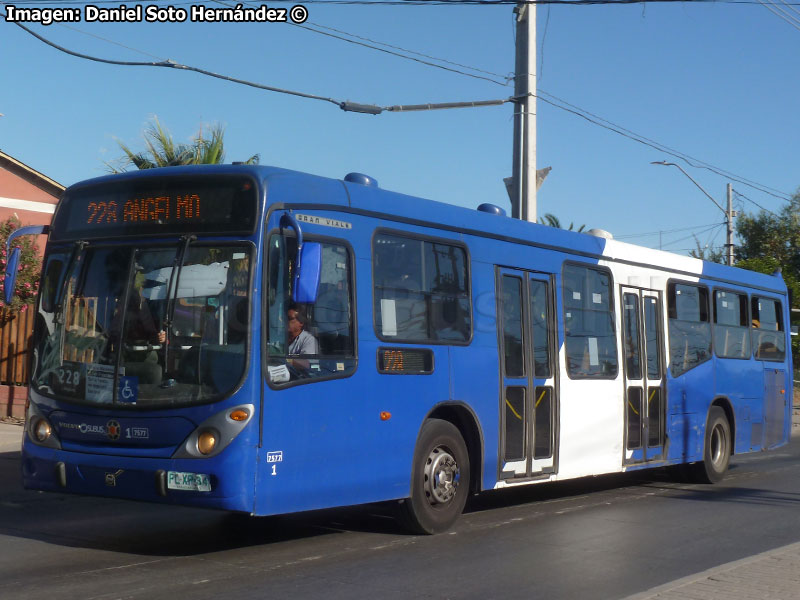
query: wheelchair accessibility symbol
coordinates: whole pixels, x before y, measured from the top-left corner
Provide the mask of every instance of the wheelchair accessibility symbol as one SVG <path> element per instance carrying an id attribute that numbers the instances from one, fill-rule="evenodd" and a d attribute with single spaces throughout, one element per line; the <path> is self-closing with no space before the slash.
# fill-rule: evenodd
<path id="1" fill-rule="evenodd" d="M 134 403 L 137 401 L 138 393 L 138 378 L 130 376 L 122 376 L 119 378 L 118 401 L 129 403 Z"/>

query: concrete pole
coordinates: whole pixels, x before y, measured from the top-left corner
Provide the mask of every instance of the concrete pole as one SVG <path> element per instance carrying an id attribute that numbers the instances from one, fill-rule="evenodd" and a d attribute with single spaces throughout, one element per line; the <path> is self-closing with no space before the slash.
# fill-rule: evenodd
<path id="1" fill-rule="evenodd" d="M 533 95 L 536 91 L 536 5 L 520 3 L 513 9 L 517 17 L 515 71 L 515 89 L 514 142 L 512 172 L 512 217 L 533 222 L 537 221 L 536 184 L 536 99 Z"/>
<path id="2" fill-rule="evenodd" d="M 727 185 L 727 203 L 726 220 L 727 230 L 726 245 L 727 263 L 729 266 L 733 266 L 734 260 L 733 228 L 733 218 L 735 213 L 732 208 L 732 186 L 729 182 Z"/>

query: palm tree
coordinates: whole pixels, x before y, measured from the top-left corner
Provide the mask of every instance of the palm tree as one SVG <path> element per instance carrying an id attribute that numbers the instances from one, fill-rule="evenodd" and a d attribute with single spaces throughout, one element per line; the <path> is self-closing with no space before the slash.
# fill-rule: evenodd
<path id="1" fill-rule="evenodd" d="M 542 218 L 542 223 L 552 227 L 563 229 L 559 219 L 554 215 L 550 213 L 546 213 Z M 576 231 L 582 232 L 585 227 L 585 224 L 580 226 Z M 570 223 L 568 230 L 573 230 L 574 227 L 574 223 Z"/>
<path id="2" fill-rule="evenodd" d="M 224 128 L 218 124 L 211 127 L 209 136 L 204 136 L 203 127 L 189 144 L 175 143 L 170 132 L 163 128 L 156 117 L 144 132 L 145 143 L 147 150 L 137 153 L 124 143 L 118 142 L 125 156 L 118 160 L 119 166 L 110 163 L 106 163 L 111 172 L 116 173 L 124 172 L 131 165 L 139 169 L 199 164 L 219 164 L 224 162 Z M 246 164 L 258 164 L 260 155 L 255 154 L 245 161 Z"/>

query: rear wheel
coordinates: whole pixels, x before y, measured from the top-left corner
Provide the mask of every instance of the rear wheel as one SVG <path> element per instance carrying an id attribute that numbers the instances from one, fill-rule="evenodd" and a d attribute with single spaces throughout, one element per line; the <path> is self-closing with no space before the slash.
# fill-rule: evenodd
<path id="1" fill-rule="evenodd" d="M 710 410 L 706 427 L 704 449 L 704 458 L 702 462 L 691 465 L 693 480 L 702 483 L 716 483 L 722 480 L 728 468 L 732 448 L 731 431 L 729 422 L 723 409 L 714 405 Z"/>
<path id="2" fill-rule="evenodd" d="M 414 457 L 411 486 L 411 497 L 404 500 L 401 510 L 401 519 L 406 527 L 415 533 L 428 534 L 443 532 L 451 527 L 463 510 L 469 489 L 470 479 L 469 457 L 465 443 L 458 429 L 449 422 L 438 419 L 429 419 L 423 425 L 417 444 Z"/>

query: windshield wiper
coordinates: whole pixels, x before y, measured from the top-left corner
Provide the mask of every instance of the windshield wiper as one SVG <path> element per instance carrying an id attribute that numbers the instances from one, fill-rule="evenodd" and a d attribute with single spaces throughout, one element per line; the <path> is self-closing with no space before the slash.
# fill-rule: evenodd
<path id="1" fill-rule="evenodd" d="M 175 301 L 177 297 L 180 280 L 180 276 L 184 265 L 186 253 L 190 244 L 198 238 L 194 235 L 186 235 L 181 237 L 181 245 L 169 279 L 167 290 L 167 306 L 166 317 L 164 321 L 164 328 L 166 333 L 166 337 L 164 345 L 164 357 L 165 365 L 169 365 L 169 351 L 175 308 Z"/>
<path id="2" fill-rule="evenodd" d="M 87 241 L 79 240 L 74 243 L 70 258 L 65 268 L 63 280 L 58 293 L 53 320 L 54 327 L 60 332 L 58 341 L 59 357 L 59 364 L 63 363 L 65 335 L 66 334 L 65 317 L 65 301 L 71 275 L 72 271 L 79 260 L 85 247 L 90 243 Z"/>
<path id="3" fill-rule="evenodd" d="M 53 323 L 58 324 L 63 323 L 63 317 L 64 303 L 66 292 L 69 282 L 71 272 L 79 258 L 84 248 L 89 245 L 87 241 L 76 241 L 74 245 L 68 262 L 64 271 L 64 277 L 56 300 L 55 313 L 53 317 Z"/>

